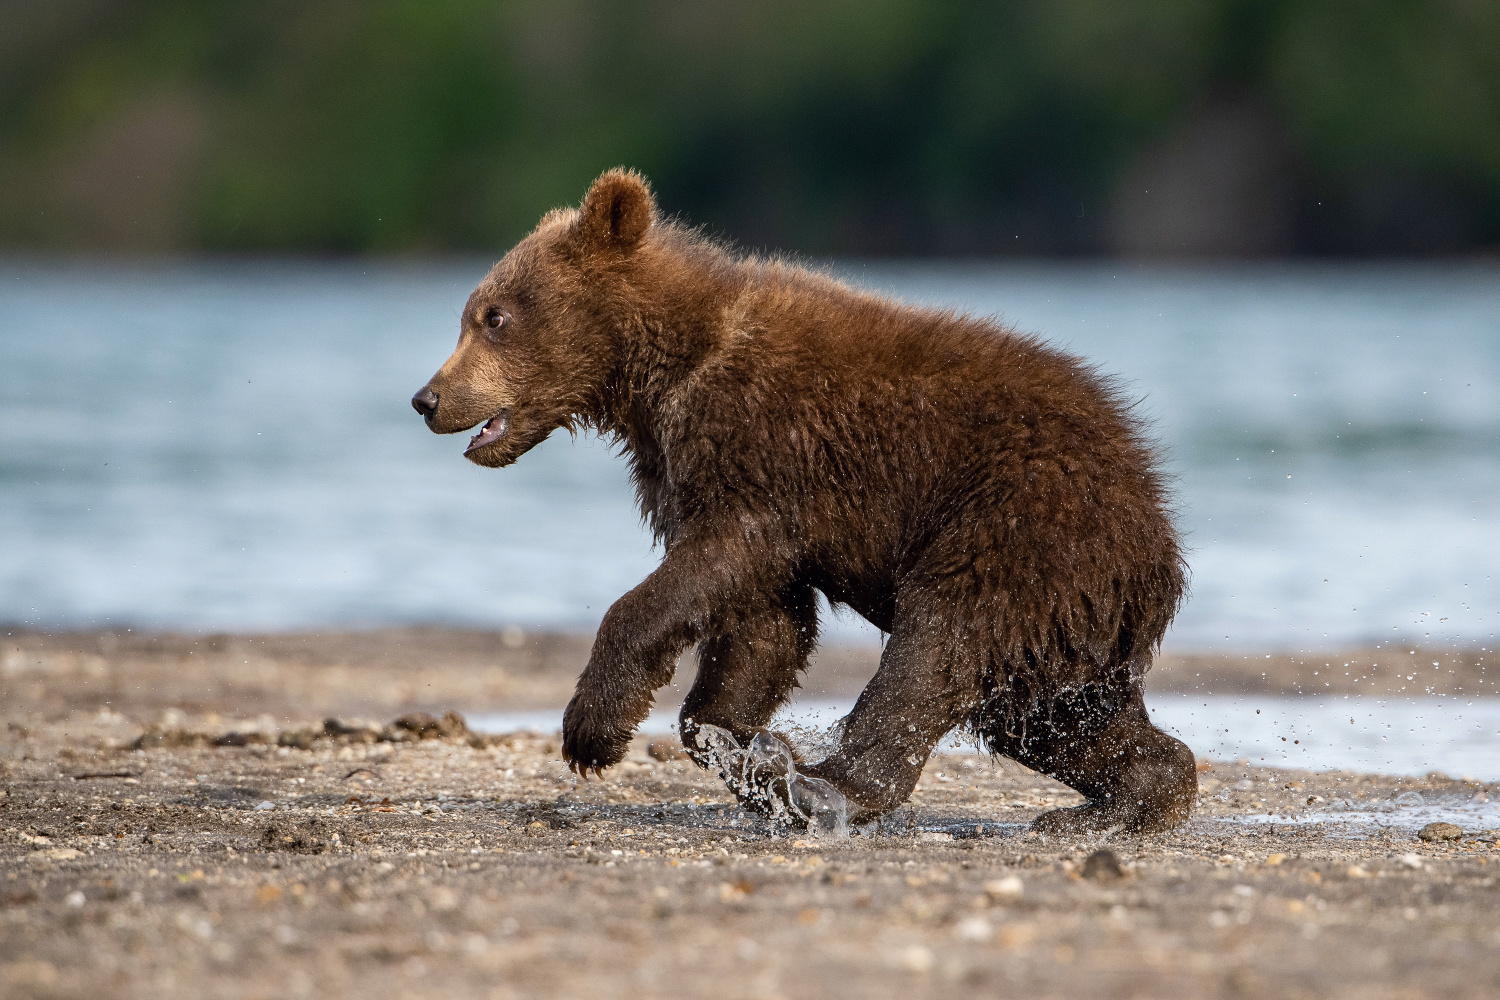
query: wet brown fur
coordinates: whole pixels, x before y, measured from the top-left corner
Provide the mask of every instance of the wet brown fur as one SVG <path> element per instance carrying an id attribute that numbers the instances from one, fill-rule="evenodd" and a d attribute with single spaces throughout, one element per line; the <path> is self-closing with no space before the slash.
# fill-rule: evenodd
<path id="1" fill-rule="evenodd" d="M 955 726 L 974 728 L 990 748 L 1066 781 L 1089 797 L 1087 806 L 1042 817 L 1042 829 L 1167 826 L 1186 817 L 1196 786 L 1191 752 L 1150 725 L 1141 697 L 1142 678 L 1184 592 L 1184 566 L 1151 449 L 1118 389 L 1083 362 L 990 320 L 904 305 L 781 260 L 739 256 L 676 222 L 660 219 L 647 183 L 631 171 L 611 170 L 595 181 L 579 210 L 554 210 L 481 281 L 465 308 L 458 349 L 427 386 L 438 396 L 428 424 L 439 433 L 469 429 L 508 409 L 511 431 L 468 457 L 485 466 L 506 466 L 558 428 L 592 428 L 617 439 L 628 458 L 643 514 L 665 552 L 661 567 L 609 609 L 565 717 L 564 755 L 578 768 L 614 765 L 687 646 L 700 643 L 700 672 L 683 710 L 684 739 L 707 722 L 747 738 L 788 698 L 816 640 L 816 589 L 891 634 L 878 672 L 847 719 L 833 756 L 808 766 L 873 815 L 906 800 L 933 745 Z M 508 317 L 499 332 L 486 329 L 486 315 L 497 307 Z"/>

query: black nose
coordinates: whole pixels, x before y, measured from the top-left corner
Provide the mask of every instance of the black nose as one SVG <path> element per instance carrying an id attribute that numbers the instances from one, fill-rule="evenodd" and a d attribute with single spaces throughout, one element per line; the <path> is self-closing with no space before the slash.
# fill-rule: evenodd
<path id="1" fill-rule="evenodd" d="M 425 386 L 412 397 L 411 402 L 414 409 L 425 418 L 430 418 L 437 410 L 439 399 L 438 394 L 429 387 Z"/>

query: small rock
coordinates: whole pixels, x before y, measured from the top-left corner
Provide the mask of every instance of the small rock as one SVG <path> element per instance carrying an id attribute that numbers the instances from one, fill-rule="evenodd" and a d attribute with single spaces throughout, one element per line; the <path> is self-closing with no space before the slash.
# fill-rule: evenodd
<path id="1" fill-rule="evenodd" d="M 316 743 L 324 734 L 323 729 L 295 729 L 282 731 L 276 738 L 276 742 L 279 747 L 306 750 L 312 749 Z"/>
<path id="2" fill-rule="evenodd" d="M 1117 879 L 1123 877 L 1125 873 L 1118 857 L 1111 851 L 1107 849 L 1100 849 L 1088 856 L 1082 865 L 1081 873 L 1084 878 L 1107 880 Z"/>
<path id="3" fill-rule="evenodd" d="M 85 895 L 82 891 L 76 890 L 65 896 L 65 904 L 71 908 L 80 908 L 84 906 L 86 901 Z"/>
<path id="4" fill-rule="evenodd" d="M 898 958 L 900 967 L 914 973 L 923 974 L 930 972 L 935 964 L 935 954 L 928 948 L 921 945 L 911 945 L 900 952 Z"/>
<path id="5" fill-rule="evenodd" d="M 1463 830 L 1455 824 L 1444 822 L 1433 822 L 1425 825 L 1418 833 L 1418 838 L 1425 842 L 1434 842 L 1455 841 L 1463 838 Z"/>
<path id="6" fill-rule="evenodd" d="M 323 732 L 328 737 L 366 737 L 373 739 L 378 733 L 378 729 L 363 725 L 350 725 L 332 716 L 324 719 Z"/>
<path id="7" fill-rule="evenodd" d="M 1015 875 L 1010 875 L 1000 878 L 986 881 L 983 885 L 985 893 L 992 899 L 999 900 L 1020 898 L 1024 893 L 1024 884 L 1021 878 Z"/>
<path id="8" fill-rule="evenodd" d="M 982 942 L 989 940 L 994 931 L 992 924 L 987 919 L 977 916 L 971 916 L 958 921 L 954 928 L 954 936 L 963 941 Z"/>
<path id="9" fill-rule="evenodd" d="M 1418 870 L 1422 869 L 1424 866 L 1423 858 L 1419 855 L 1414 853 L 1407 853 L 1399 858 L 1400 863 L 1409 869 Z"/>
<path id="10" fill-rule="evenodd" d="M 262 745 L 268 742 L 264 734 L 257 732 L 248 732 L 230 731 L 215 737 L 212 741 L 212 745 L 216 747 L 245 747 L 253 744 Z"/>
<path id="11" fill-rule="evenodd" d="M 260 801 L 255 808 L 258 811 L 275 810 L 275 804 L 268 800 Z"/>
<path id="12" fill-rule="evenodd" d="M 58 861 L 73 860 L 82 856 L 80 851 L 72 848 L 54 848 L 46 851 L 45 855 L 49 860 Z"/>
<path id="13" fill-rule="evenodd" d="M 393 729 L 410 734 L 420 740 L 433 739 L 464 738 L 471 734 L 463 716 L 453 711 L 447 711 L 440 720 L 425 712 L 410 713 L 395 720 L 392 724 Z"/>
<path id="14" fill-rule="evenodd" d="M 190 732 L 178 727 L 172 727 L 151 725 L 145 728 L 141 735 L 129 745 L 132 750 L 159 748 L 186 748 L 210 745 L 212 741 L 206 734 Z"/>
<path id="15" fill-rule="evenodd" d="M 1360 864 L 1355 864 L 1348 867 L 1347 874 L 1349 878 L 1353 878 L 1362 879 L 1371 877 L 1371 873 Z"/>

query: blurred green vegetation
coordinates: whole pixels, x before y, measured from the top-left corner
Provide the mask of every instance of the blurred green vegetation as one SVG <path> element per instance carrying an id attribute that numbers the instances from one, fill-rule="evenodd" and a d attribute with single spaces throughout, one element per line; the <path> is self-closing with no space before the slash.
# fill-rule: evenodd
<path id="1" fill-rule="evenodd" d="M 551 206 L 575 202 L 599 170 L 623 162 L 650 175 L 666 207 L 747 242 L 822 254 L 1086 253 L 1230 254 L 1459 252 L 1500 243 L 1500 4 L 1487 0 L 1026 0 L 1004 3 L 863 0 L 859 2 L 526 0 L 0 1 L 0 244 L 13 248 L 340 252 L 503 249 Z"/>

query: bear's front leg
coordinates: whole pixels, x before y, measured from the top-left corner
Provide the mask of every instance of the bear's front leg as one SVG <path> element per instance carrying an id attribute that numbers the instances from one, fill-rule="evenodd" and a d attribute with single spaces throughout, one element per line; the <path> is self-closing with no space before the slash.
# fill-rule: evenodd
<path id="1" fill-rule="evenodd" d="M 634 590 L 611 608 L 598 631 L 589 661 L 564 712 L 562 755 L 573 771 L 586 776 L 590 769 L 597 774 L 623 760 L 635 730 L 649 713 L 656 689 L 671 681 L 680 648 L 672 632 L 652 627 L 654 623 L 639 621 Z"/>
<path id="2" fill-rule="evenodd" d="M 746 550 L 745 542 L 720 544 L 707 540 L 675 544 L 654 573 L 613 605 L 602 621 L 590 658 L 563 717 L 563 756 L 575 773 L 598 772 L 623 760 L 633 733 L 650 711 L 655 691 L 671 681 L 679 654 L 704 635 L 718 608 L 765 604 L 764 594 L 777 592 L 784 580 L 769 576 L 774 560 Z"/>
<path id="3" fill-rule="evenodd" d="M 791 695 L 817 641 L 817 597 L 812 587 L 798 582 L 773 598 L 752 606 L 729 608 L 717 615 L 710 634 L 699 643 L 697 676 L 680 709 L 679 728 L 684 746 L 700 767 L 709 764 L 697 742 L 696 733 L 702 725 L 725 729 L 741 744 L 747 745 Z"/>

